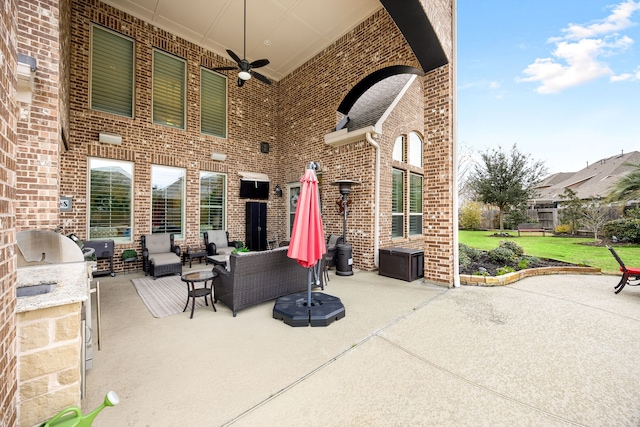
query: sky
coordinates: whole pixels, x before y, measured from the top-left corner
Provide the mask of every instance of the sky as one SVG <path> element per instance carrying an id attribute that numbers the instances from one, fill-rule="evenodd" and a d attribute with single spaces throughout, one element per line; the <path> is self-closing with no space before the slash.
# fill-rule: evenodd
<path id="1" fill-rule="evenodd" d="M 457 0 L 458 25 L 457 58 L 457 124 L 459 151 L 479 158 L 479 154 L 498 147 L 509 152 L 514 144 L 520 152 L 530 155 L 532 160 L 544 162 L 549 173 L 577 171 L 601 159 L 633 151 L 640 151 L 640 0 Z"/>

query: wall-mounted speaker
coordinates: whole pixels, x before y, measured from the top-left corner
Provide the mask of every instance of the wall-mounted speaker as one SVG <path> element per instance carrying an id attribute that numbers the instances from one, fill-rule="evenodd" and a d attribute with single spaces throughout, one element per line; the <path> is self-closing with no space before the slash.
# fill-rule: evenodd
<path id="1" fill-rule="evenodd" d="M 261 142 L 260 145 L 260 149 L 261 153 L 269 154 L 269 143 L 267 142 Z"/>

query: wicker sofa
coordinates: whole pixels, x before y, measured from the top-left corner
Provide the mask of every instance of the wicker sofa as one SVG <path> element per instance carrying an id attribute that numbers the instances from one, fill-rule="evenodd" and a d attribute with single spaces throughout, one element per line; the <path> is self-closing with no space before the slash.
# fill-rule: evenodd
<path id="1" fill-rule="evenodd" d="M 288 246 L 266 251 L 231 254 L 228 263 L 229 271 L 222 266 L 217 265 L 213 268 L 219 275 L 214 281 L 215 301 L 221 301 L 231 309 L 235 318 L 237 311 L 292 293 L 307 290 L 308 270 L 302 267 L 293 259 L 287 257 Z"/>

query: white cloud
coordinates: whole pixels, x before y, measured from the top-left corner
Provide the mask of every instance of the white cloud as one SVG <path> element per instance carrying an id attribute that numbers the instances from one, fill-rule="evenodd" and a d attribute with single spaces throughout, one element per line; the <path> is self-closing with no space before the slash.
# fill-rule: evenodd
<path id="1" fill-rule="evenodd" d="M 640 10 L 640 3 L 632 0 L 628 0 L 613 7 L 613 12 L 606 18 L 595 22 L 589 25 L 570 24 L 567 28 L 563 29 L 564 37 L 548 39 L 551 42 L 556 42 L 562 40 L 577 40 L 599 36 L 605 34 L 613 33 L 627 28 L 635 24 L 630 19 L 632 14 L 636 11 Z"/>
<path id="2" fill-rule="evenodd" d="M 545 94 L 556 93 L 568 88 L 608 75 L 612 81 L 621 81 L 629 79 L 625 74 L 616 75 L 603 59 L 621 52 L 633 45 L 633 40 L 627 36 L 620 36 L 616 32 L 634 25 L 630 18 L 634 12 L 640 10 L 640 1 L 627 0 L 614 7 L 612 13 L 606 18 L 588 25 L 571 24 L 561 31 L 565 34 L 561 37 L 549 39 L 550 42 L 555 43 L 556 49 L 552 52 L 553 58 L 538 58 L 523 71 L 525 77 L 517 79 L 518 82 L 539 82 L 540 84 L 536 89 L 537 93 Z"/>

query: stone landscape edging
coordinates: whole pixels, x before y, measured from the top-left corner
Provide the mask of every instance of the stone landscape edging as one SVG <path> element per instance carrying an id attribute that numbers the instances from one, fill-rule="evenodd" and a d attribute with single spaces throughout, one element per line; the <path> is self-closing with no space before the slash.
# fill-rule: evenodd
<path id="1" fill-rule="evenodd" d="M 527 277 L 556 274 L 601 274 L 601 269 L 596 267 L 583 267 L 577 266 L 573 267 L 561 266 L 555 266 L 553 267 L 543 267 L 519 270 L 515 272 L 497 276 L 466 275 L 462 274 L 459 275 L 461 285 L 488 286 L 499 286 L 511 284 Z"/>

